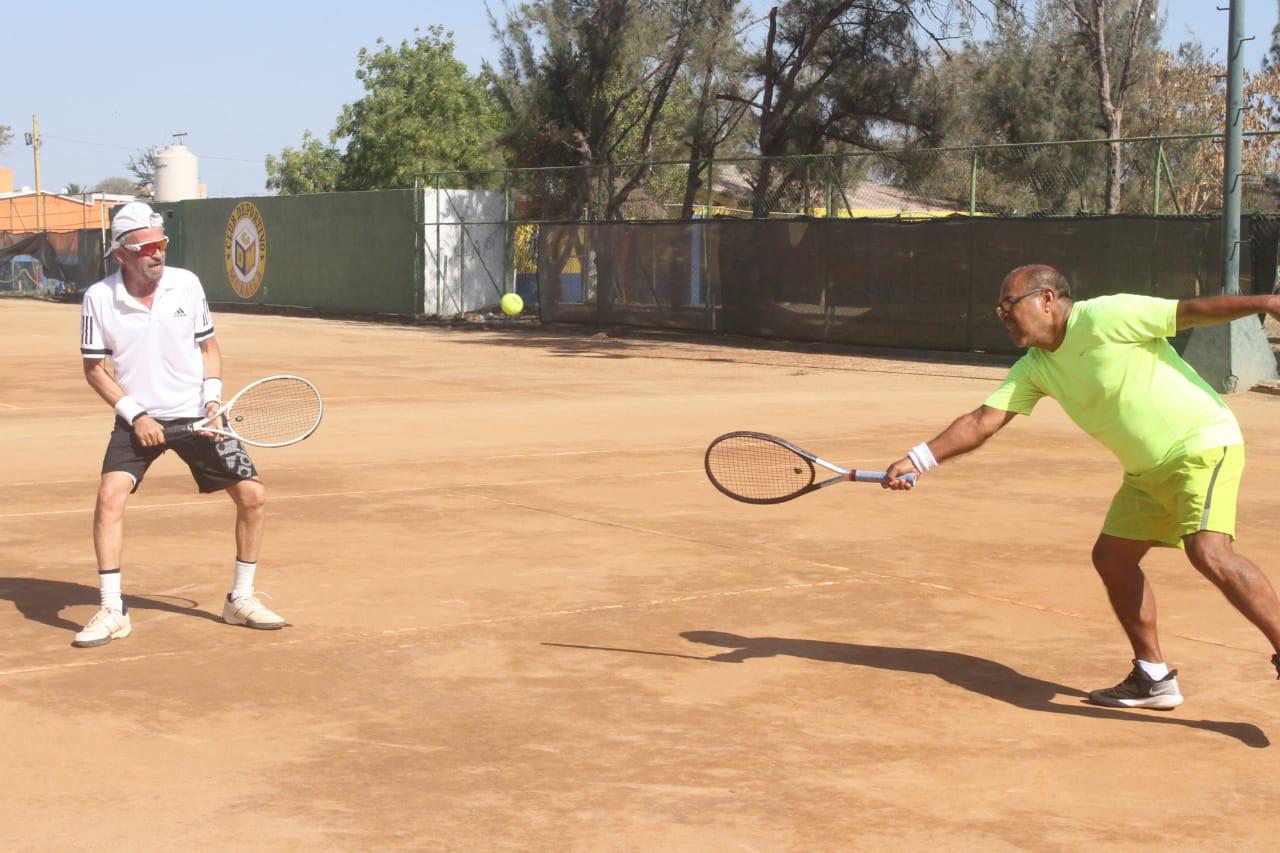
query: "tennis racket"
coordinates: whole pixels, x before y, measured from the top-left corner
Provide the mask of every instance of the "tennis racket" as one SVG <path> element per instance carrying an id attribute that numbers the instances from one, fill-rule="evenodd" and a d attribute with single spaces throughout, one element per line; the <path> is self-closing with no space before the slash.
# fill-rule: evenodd
<path id="1" fill-rule="evenodd" d="M 750 504 L 778 504 L 840 482 L 882 483 L 888 475 L 883 471 L 868 471 L 847 469 L 829 462 L 778 437 L 757 432 L 737 431 L 720 436 L 712 441 L 705 454 L 705 469 L 709 479 L 716 489 L 733 499 Z M 817 481 L 818 469 L 814 466 L 821 466 L 836 474 L 822 481 Z M 904 477 L 914 483 L 917 475 L 908 474 Z"/>
<path id="2" fill-rule="evenodd" d="M 290 375 L 276 375 L 257 380 L 244 388 L 210 417 L 191 424 L 169 426 L 164 429 L 166 442 L 180 441 L 204 432 L 233 437 L 247 444 L 260 447 L 281 447 L 302 441 L 313 433 L 319 425 L 323 414 L 322 398 L 314 385 L 301 377 Z"/>

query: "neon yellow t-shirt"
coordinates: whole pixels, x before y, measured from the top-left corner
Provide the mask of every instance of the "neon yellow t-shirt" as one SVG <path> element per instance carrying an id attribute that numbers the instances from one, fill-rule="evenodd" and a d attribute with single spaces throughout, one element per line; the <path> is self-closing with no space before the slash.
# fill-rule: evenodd
<path id="1" fill-rule="evenodd" d="M 1166 339 L 1176 333 L 1177 300 L 1120 294 L 1077 302 L 1072 306 L 1063 343 L 1053 352 L 1033 347 L 1014 364 L 1002 385 L 984 403 L 996 409 L 1029 415 L 1041 396 L 1054 397 L 1071 420 L 1113 452 L 1128 473 L 1146 472 L 1171 455 L 1243 443 L 1241 432 L 1232 412 L 1215 392 L 1175 351 Z"/>

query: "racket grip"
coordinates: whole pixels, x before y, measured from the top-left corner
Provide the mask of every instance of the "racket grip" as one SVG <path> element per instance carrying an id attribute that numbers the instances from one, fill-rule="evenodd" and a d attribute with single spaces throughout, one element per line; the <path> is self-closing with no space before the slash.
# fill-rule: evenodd
<path id="1" fill-rule="evenodd" d="M 197 424 L 182 424 L 168 426 L 164 428 L 164 434 L 166 443 L 184 440 L 196 435 L 196 430 Z"/>
<path id="2" fill-rule="evenodd" d="M 870 471 L 856 470 L 852 472 L 852 479 L 857 482 L 872 483 L 883 483 L 888 473 L 884 471 Z M 917 475 L 913 473 L 909 473 L 900 478 L 906 480 L 915 485 L 917 479 Z"/>

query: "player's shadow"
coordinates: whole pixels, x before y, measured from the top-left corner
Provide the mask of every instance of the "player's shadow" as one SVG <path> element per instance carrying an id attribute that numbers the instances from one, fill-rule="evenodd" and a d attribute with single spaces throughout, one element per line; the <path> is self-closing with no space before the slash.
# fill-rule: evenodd
<path id="1" fill-rule="evenodd" d="M 84 584 L 35 578 L 0 577 L 0 600 L 12 601 L 17 610 L 26 618 L 53 627 L 78 632 L 82 626 L 60 615 L 65 608 L 78 605 L 98 605 L 100 601 L 99 589 Z M 184 615 L 223 623 L 218 616 L 197 608 L 197 602 L 189 598 L 172 596 L 124 594 L 123 601 L 129 610 L 152 610 Z M 173 602 L 190 602 L 189 607 Z"/>
<path id="2" fill-rule="evenodd" d="M 1063 696 L 1084 700 L 1087 694 L 1079 689 L 1027 676 L 1005 665 L 983 658 L 960 653 L 925 649 L 891 647 L 776 637 L 746 637 L 718 631 L 686 631 L 679 635 L 689 641 L 731 650 L 707 657 L 627 649 L 606 649 L 612 651 L 679 657 L 723 663 L 742 663 L 751 659 L 784 656 L 934 676 L 954 685 L 1027 710 L 1136 723 L 1179 726 L 1210 731 L 1236 739 L 1250 747 L 1262 749 L 1271 745 L 1262 729 L 1249 723 L 1190 719 L 1100 707 L 1087 704 L 1059 704 L 1053 699 Z"/>

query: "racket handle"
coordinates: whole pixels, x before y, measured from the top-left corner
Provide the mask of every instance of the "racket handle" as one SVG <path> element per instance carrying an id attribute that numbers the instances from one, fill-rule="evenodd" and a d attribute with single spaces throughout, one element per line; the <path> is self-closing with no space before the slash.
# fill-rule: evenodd
<path id="1" fill-rule="evenodd" d="M 856 482 L 873 483 L 883 483 L 888 473 L 884 471 L 872 471 L 856 470 L 852 472 L 851 479 Z M 900 478 L 906 480 L 915 485 L 917 479 L 917 475 L 913 473 L 909 473 Z"/>
<path id="2" fill-rule="evenodd" d="M 184 440 L 196 435 L 196 429 L 199 424 L 183 424 L 181 425 L 172 425 L 164 428 L 164 434 L 166 443 Z"/>

